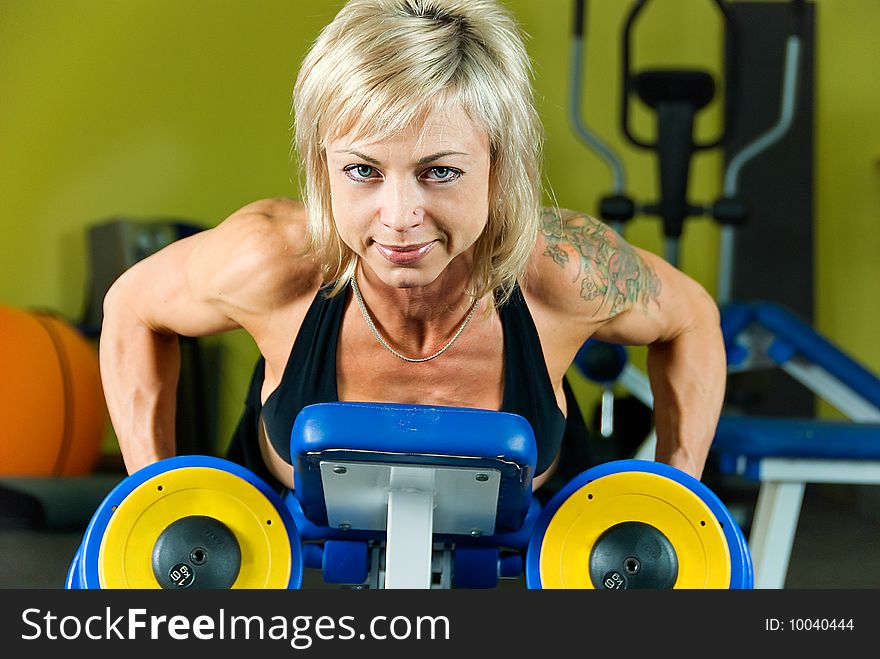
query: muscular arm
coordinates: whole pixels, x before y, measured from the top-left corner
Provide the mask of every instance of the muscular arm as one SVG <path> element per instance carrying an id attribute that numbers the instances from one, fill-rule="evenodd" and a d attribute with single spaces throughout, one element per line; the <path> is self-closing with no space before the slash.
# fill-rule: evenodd
<path id="1" fill-rule="evenodd" d="M 557 269 L 557 288 L 569 291 L 569 307 L 583 321 L 586 334 L 580 341 L 591 335 L 600 340 L 615 343 L 648 346 L 648 372 L 653 394 L 657 438 L 656 459 L 676 467 L 698 478 L 702 473 L 723 403 L 726 381 L 726 360 L 717 306 L 702 286 L 657 256 L 628 244 L 607 226 L 594 219 L 568 211 L 554 210 L 545 214 L 542 232 L 543 260 Z"/>
<path id="2" fill-rule="evenodd" d="M 175 454 L 175 427 L 176 389 L 179 372 L 179 352 L 177 335 L 153 328 L 135 302 L 140 273 L 149 269 L 145 266 L 136 273 L 129 271 L 110 290 L 104 300 L 104 317 L 101 335 L 99 356 L 102 382 L 111 421 L 116 434 L 127 472 L 131 473 L 153 462 Z"/>
<path id="3" fill-rule="evenodd" d="M 272 214 L 271 200 L 246 206 L 214 228 L 176 242 L 132 266 L 112 285 L 105 298 L 99 356 L 105 396 L 127 471 L 131 473 L 151 463 L 175 455 L 175 425 L 176 391 L 179 373 L 178 336 L 201 337 L 241 327 L 258 336 L 261 322 L 266 322 L 285 289 L 278 276 L 279 254 L 290 260 L 293 251 L 285 241 L 285 234 Z"/>
<path id="4" fill-rule="evenodd" d="M 153 462 L 175 454 L 175 425 L 176 391 L 179 373 L 178 335 L 201 336 L 236 327 L 235 323 L 220 311 L 194 286 L 190 273 L 195 268 L 200 244 L 214 242 L 208 233 L 182 240 L 135 264 L 116 281 L 106 295 L 99 353 L 102 380 L 111 420 L 117 436 L 126 468 L 130 473 Z"/>

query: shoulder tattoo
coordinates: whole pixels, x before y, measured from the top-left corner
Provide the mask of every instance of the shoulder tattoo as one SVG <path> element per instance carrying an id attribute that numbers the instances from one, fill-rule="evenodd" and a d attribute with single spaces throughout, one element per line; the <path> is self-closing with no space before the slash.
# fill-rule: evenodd
<path id="1" fill-rule="evenodd" d="M 588 216 L 563 209 L 548 208 L 543 211 L 541 230 L 547 245 L 543 254 L 563 268 L 570 262 L 572 252 L 577 255 L 579 261 L 574 281 L 580 278 L 580 295 L 586 302 L 602 298 L 596 313 L 604 309 L 613 317 L 629 307 L 639 307 L 645 313 L 652 304 L 659 305 L 658 299 L 661 291 L 661 280 L 654 271 L 635 251 L 630 245 L 603 223 Z"/>

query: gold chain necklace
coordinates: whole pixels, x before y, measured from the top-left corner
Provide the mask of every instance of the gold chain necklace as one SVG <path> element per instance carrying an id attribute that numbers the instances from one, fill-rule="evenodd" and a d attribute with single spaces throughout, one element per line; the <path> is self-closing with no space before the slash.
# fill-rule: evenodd
<path id="1" fill-rule="evenodd" d="M 448 350 L 461 334 L 469 323 L 476 309 L 479 300 L 475 300 L 470 309 L 466 317 L 453 336 L 441 349 L 429 356 L 421 358 L 410 358 L 400 353 L 387 343 L 381 335 L 374 323 L 362 297 L 355 275 L 352 275 L 351 284 L 356 300 L 363 316 L 373 334 L 377 340 L 383 347 L 401 360 L 412 363 L 418 363 L 433 360 Z"/>

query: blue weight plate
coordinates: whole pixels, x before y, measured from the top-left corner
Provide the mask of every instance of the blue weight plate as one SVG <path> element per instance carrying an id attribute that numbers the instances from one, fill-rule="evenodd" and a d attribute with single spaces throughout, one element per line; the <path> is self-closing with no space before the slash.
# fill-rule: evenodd
<path id="1" fill-rule="evenodd" d="M 72 560 L 67 572 L 65 582 L 65 589 L 83 589 L 81 566 L 81 560 L 82 544 L 77 549 Z"/>

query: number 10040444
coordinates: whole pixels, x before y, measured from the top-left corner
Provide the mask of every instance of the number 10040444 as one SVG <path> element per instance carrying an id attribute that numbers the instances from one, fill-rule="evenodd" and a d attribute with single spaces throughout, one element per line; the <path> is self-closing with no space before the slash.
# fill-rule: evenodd
<path id="1" fill-rule="evenodd" d="M 767 618 L 765 621 L 765 630 L 770 631 L 850 631 L 854 629 L 854 623 L 852 618 L 790 618 L 785 620 L 776 618 Z"/>

